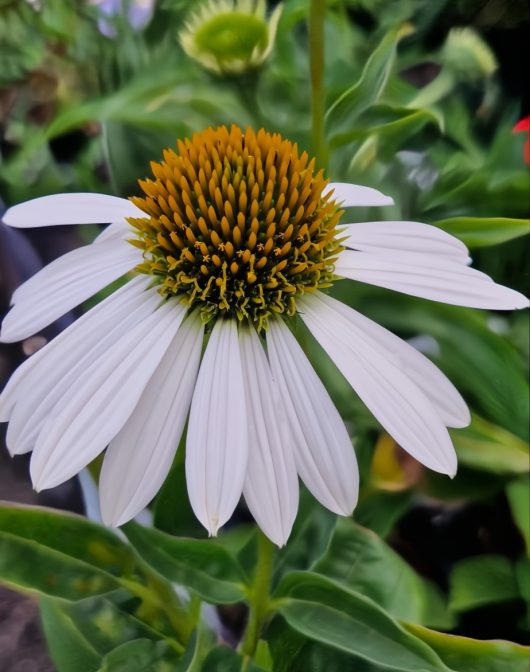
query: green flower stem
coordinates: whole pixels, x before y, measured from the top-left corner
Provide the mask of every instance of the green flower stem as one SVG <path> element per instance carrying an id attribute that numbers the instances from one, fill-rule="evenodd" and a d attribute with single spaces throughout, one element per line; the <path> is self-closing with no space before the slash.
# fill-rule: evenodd
<path id="1" fill-rule="evenodd" d="M 262 533 L 258 531 L 258 558 L 255 570 L 254 580 L 249 590 L 249 601 L 250 611 L 244 638 L 241 647 L 243 658 L 242 672 L 246 671 L 256 651 L 262 629 L 269 612 L 270 598 L 269 594 L 274 558 L 274 544 Z"/>
<path id="2" fill-rule="evenodd" d="M 324 119 L 325 108 L 324 75 L 324 25 L 326 4 L 325 0 L 311 0 L 309 12 L 309 42 L 311 85 L 312 138 L 312 148 L 320 167 L 326 168 L 328 160 L 328 149 L 325 138 Z"/>
<path id="3" fill-rule="evenodd" d="M 445 68 L 428 84 L 419 90 L 415 97 L 408 103 L 407 107 L 412 108 L 418 108 L 427 107 L 436 104 L 442 98 L 449 94 L 455 86 L 455 79 L 452 73 L 449 69 Z"/>

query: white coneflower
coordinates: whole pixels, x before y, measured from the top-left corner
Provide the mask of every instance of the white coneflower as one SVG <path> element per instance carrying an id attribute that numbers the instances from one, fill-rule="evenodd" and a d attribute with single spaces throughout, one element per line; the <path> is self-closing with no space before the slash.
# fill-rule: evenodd
<path id="1" fill-rule="evenodd" d="M 380 423 L 404 449 L 431 469 L 453 475 L 457 461 L 447 428 L 468 425 L 469 411 L 453 385 L 426 357 L 382 327 L 322 291 L 341 278 L 378 285 L 417 296 L 459 305 L 509 310 L 528 306 L 527 298 L 469 267 L 466 246 L 436 227 L 414 222 L 386 221 L 339 226 L 340 207 L 388 205 L 392 200 L 371 188 L 340 183 L 329 185 L 305 152 L 278 135 L 235 128 L 208 129 L 178 144 L 178 152 L 166 149 L 162 163 L 151 163 L 154 179 L 139 182 L 146 196 L 129 200 L 97 194 L 68 194 L 40 198 L 12 207 L 5 215 L 6 224 L 17 227 L 112 222 L 94 242 L 54 261 L 16 290 L 12 308 L 2 324 L 2 341 L 12 342 L 27 338 L 129 271 L 129 281 L 79 319 L 17 369 L 0 398 L 0 420 L 9 422 L 6 441 L 12 455 L 32 450 L 31 473 L 36 489 L 53 487 L 77 473 L 107 447 L 100 478 L 101 513 L 108 524 L 121 525 L 149 503 L 167 476 L 187 419 L 186 472 L 190 501 L 198 518 L 212 535 L 229 519 L 242 494 L 260 527 L 278 545 L 287 541 L 298 507 L 298 475 L 322 505 L 341 515 L 351 514 L 358 495 L 358 472 L 350 437 L 338 413 L 290 328 L 296 316 L 303 321 Z"/>
<path id="2" fill-rule="evenodd" d="M 217 73 L 239 74 L 258 67 L 269 57 L 274 44 L 277 27 L 282 11 L 282 5 L 278 5 L 267 21 L 265 0 L 211 0 L 201 5 L 187 17 L 184 29 L 179 34 L 180 43 L 187 54 L 206 68 Z"/>

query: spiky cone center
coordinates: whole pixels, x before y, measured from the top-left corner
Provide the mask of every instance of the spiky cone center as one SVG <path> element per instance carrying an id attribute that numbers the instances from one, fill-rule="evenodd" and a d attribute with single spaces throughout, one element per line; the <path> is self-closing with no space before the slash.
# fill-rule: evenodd
<path id="1" fill-rule="evenodd" d="M 131 200 L 145 213 L 145 217 L 128 219 L 138 236 L 129 242 L 143 250 L 145 260 L 136 270 L 152 276 L 159 285 L 159 292 L 166 297 L 177 296 L 191 307 L 199 309 L 205 323 L 222 315 L 252 322 L 258 331 L 266 329 L 268 318 L 274 314 L 295 315 L 297 296 L 330 286 L 334 277 L 334 263 L 342 247 L 334 234 L 341 214 L 330 193 L 323 195 L 327 181 L 305 152 L 299 154 L 298 146 L 276 134 L 233 126 L 230 130 L 222 126 L 215 129 L 211 128 L 177 143 L 178 151 L 164 150 L 164 161 L 151 163 L 154 178 L 139 181 L 145 197 L 135 197 Z"/>

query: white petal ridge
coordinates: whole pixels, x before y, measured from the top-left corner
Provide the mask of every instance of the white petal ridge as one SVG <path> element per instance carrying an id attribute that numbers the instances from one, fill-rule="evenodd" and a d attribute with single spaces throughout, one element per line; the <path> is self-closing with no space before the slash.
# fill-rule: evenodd
<path id="1" fill-rule="evenodd" d="M 248 447 L 247 414 L 240 351 L 236 323 L 234 319 L 220 320 L 216 323 L 211 333 L 201 364 L 191 406 L 187 433 L 185 466 L 189 498 L 195 514 L 211 535 L 216 535 L 218 530 L 231 516 L 241 496 L 247 467 Z"/>
<path id="2" fill-rule="evenodd" d="M 185 307 L 175 301 L 169 301 L 154 311 L 127 333 L 87 370 L 65 403 L 44 425 L 35 445 L 30 465 L 30 471 L 34 485 L 37 490 L 53 487 L 76 474 L 105 448 L 123 426 L 133 411 L 153 373 L 164 354 L 185 312 Z"/>
<path id="3" fill-rule="evenodd" d="M 495 283 L 489 276 L 464 264 L 438 256 L 415 253 L 403 253 L 396 255 L 368 253 L 344 250 L 335 264 L 336 275 L 431 300 L 457 305 L 485 309 L 510 310 L 526 308 L 529 304 L 528 299 L 517 291 Z"/>
<path id="4" fill-rule="evenodd" d="M 88 245 L 72 251 L 53 261 L 19 287 L 13 295 L 14 305 L 3 320 L 0 338 L 2 342 L 16 342 L 36 333 L 132 269 L 141 261 L 141 254 L 137 249 L 121 240 L 109 240 L 97 245 Z"/>
<path id="5" fill-rule="evenodd" d="M 128 217 L 142 217 L 144 213 L 129 200 L 110 195 L 87 193 L 73 193 L 44 196 L 14 206 L 8 209 L 3 217 L 3 221 L 10 226 L 20 228 L 28 228 L 59 225 L 88 224 L 110 223 Z"/>
<path id="6" fill-rule="evenodd" d="M 175 456 L 188 413 L 199 367 L 204 329 L 197 313 L 184 321 L 175 335 L 130 417 L 110 444 L 106 452 L 100 476 L 100 504 L 103 521 L 108 525 L 119 526 L 131 519 L 147 506 L 163 484 Z"/>
<path id="7" fill-rule="evenodd" d="M 240 342 L 247 407 L 249 432 L 248 436 L 249 450 L 248 463 L 243 492 L 248 507 L 260 527 L 269 538 L 280 547 L 286 543 L 291 531 L 297 513 L 299 489 L 297 473 L 287 423 L 278 390 L 274 386 L 270 367 L 258 335 L 252 327 L 240 329 Z"/>
<path id="8" fill-rule="evenodd" d="M 291 435 L 297 469 L 302 480 L 318 501 L 332 511 L 341 515 L 350 515 L 356 504 L 358 495 L 359 477 L 356 459 L 351 440 L 340 416 L 326 390 L 297 341 L 282 320 L 270 320 L 267 336 L 267 345 L 273 378 L 279 388 Z"/>
<path id="9" fill-rule="evenodd" d="M 340 302 L 319 292 L 299 301 L 299 314 L 313 335 L 379 422 L 398 443 L 415 458 L 433 470 L 452 475 L 456 473 L 456 455 L 446 428 L 432 403 L 412 379 L 407 375 L 368 338 L 366 333 L 351 320 L 346 319 L 336 307 Z"/>

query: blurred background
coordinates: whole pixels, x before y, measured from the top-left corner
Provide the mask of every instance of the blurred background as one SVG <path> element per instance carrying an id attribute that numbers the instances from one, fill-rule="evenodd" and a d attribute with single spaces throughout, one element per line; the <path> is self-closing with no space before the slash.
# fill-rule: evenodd
<path id="1" fill-rule="evenodd" d="M 270 2 L 260 30 L 218 44 L 192 39 L 201 26 L 192 17 L 200 3 L 173 0 L 0 0 L 0 214 L 10 205 L 46 194 L 83 191 L 131 196 L 164 148 L 206 126 L 233 123 L 280 132 L 309 151 L 316 149 L 311 120 L 311 80 L 308 50 L 308 1 Z M 319 158 L 331 179 L 373 186 L 395 198 L 393 208 L 348 211 L 343 220 L 409 219 L 435 224 L 468 244 L 475 265 L 501 283 L 528 294 L 529 125 L 519 124 L 530 112 L 527 75 L 529 26 L 526 0 L 329 0 L 325 23 L 324 149 Z M 451 432 L 459 457 L 459 473 L 453 481 L 425 470 L 386 436 L 315 342 L 302 333 L 306 349 L 352 432 L 361 469 L 361 498 L 353 519 L 385 541 L 424 582 L 411 607 L 411 592 L 394 595 L 393 615 L 414 621 L 410 609 L 427 614 L 422 622 L 438 629 L 481 639 L 501 638 L 529 644 L 530 556 L 528 414 L 528 313 L 496 314 L 437 304 L 359 284 L 336 284 L 332 291 L 338 297 L 413 343 L 443 369 L 464 395 L 474 414 L 471 427 Z M 0 317 L 7 312 L 12 290 L 50 260 L 93 239 L 97 226 L 11 230 L 0 223 Z M 38 610 L 32 601 L 0 586 L 0 670 L 8 672 L 53 671 L 39 630 Z M 27 457 L 11 458 L 0 444 L 0 499 L 84 511 L 83 495 L 77 480 L 36 496 L 29 483 Z M 153 507 L 155 526 L 170 532 L 198 536 L 183 487 L 175 504 L 175 485 L 184 479 L 178 463 Z M 325 547 L 334 518 L 309 498 L 303 498 L 295 535 L 308 567 L 313 550 Z M 15 345 L 0 345 L 0 388 L 18 365 L 75 318 L 68 314 L 40 334 Z M 223 617 L 235 633 L 241 625 L 238 611 L 230 608 Z M 169 517 L 163 504 L 171 500 L 180 513 Z M 247 519 L 243 508 L 234 524 Z"/>

